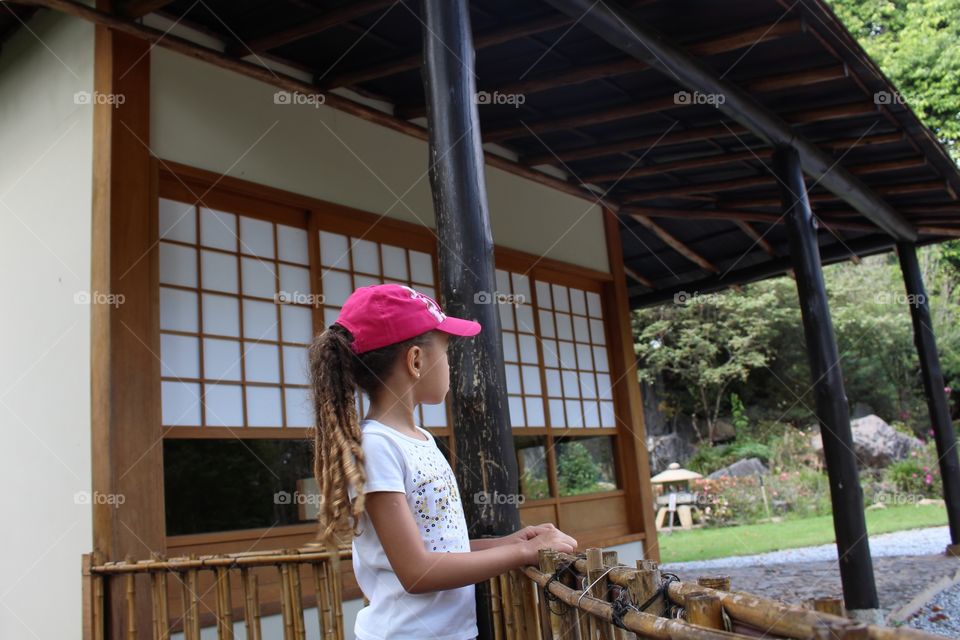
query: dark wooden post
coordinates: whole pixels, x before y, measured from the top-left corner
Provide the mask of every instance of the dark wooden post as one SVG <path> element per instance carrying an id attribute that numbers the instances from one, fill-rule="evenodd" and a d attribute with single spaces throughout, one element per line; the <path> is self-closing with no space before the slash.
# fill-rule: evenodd
<path id="1" fill-rule="evenodd" d="M 429 137 L 430 180 L 436 217 L 442 303 L 452 314 L 478 320 L 484 328 L 474 339 L 454 340 L 450 353 L 452 401 L 458 481 L 471 537 L 509 534 L 521 526 L 516 500 L 501 501 L 490 498 L 512 494 L 518 491 L 518 475 L 508 410 L 499 313 L 496 305 L 493 243 L 489 220 L 474 73 L 474 53 L 467 0 L 422 0 L 424 64 L 422 74 L 426 97 Z M 481 638 L 492 637 L 488 582 L 476 585 L 478 624 Z"/>
<path id="2" fill-rule="evenodd" d="M 780 186 L 791 257 L 796 278 L 819 423 L 830 484 L 833 518 L 837 542 L 841 579 L 846 607 L 850 612 L 876 610 L 879 606 L 866 528 L 862 491 L 860 483 L 838 350 L 833 330 L 823 276 L 815 222 L 812 215 L 797 152 L 789 147 L 778 147 L 774 154 L 774 170 Z"/>
<path id="3" fill-rule="evenodd" d="M 896 244 L 912 319 L 915 345 L 918 352 L 925 394 L 937 449 L 952 544 L 946 549 L 954 555 L 960 555 L 960 463 L 956 449 L 956 438 L 951 420 L 928 303 L 914 244 L 904 242 Z"/>

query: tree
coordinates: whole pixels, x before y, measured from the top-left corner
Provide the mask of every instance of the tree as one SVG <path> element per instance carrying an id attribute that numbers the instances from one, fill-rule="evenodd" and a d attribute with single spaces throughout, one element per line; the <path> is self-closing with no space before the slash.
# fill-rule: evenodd
<path id="1" fill-rule="evenodd" d="M 674 304 L 636 311 L 633 318 L 636 352 L 639 358 L 639 375 L 650 383 L 660 374 L 666 381 L 680 386 L 707 423 L 709 441 L 714 439 L 716 422 L 729 386 L 736 381 L 745 381 L 752 370 L 766 366 L 772 357 L 771 348 L 774 322 L 783 311 L 774 294 L 768 290 L 753 292 L 743 291 L 706 295 L 678 296 Z"/>

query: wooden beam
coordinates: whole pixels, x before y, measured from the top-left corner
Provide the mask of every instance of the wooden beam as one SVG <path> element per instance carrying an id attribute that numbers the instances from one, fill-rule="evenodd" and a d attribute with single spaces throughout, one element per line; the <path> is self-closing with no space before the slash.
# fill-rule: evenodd
<path id="1" fill-rule="evenodd" d="M 621 208 L 621 214 L 635 214 L 657 219 L 702 220 L 723 220 L 735 222 L 756 222 L 768 224 L 785 224 L 785 220 L 782 214 L 765 213 L 724 209 L 683 209 L 652 207 L 643 207 L 627 205 Z M 851 231 L 868 232 L 874 233 L 878 230 L 877 226 L 859 216 L 862 222 L 826 217 L 820 215 L 816 218 L 823 224 L 832 228 Z"/>
<path id="2" fill-rule="evenodd" d="M 753 160 L 762 160 L 768 158 L 773 154 L 769 148 L 730 153 L 722 153 L 644 166 L 626 171 L 612 171 L 593 174 L 588 173 L 580 177 L 586 182 L 616 182 L 681 170 L 719 166 Z"/>
<path id="3" fill-rule="evenodd" d="M 226 50 L 229 55 L 245 55 L 251 52 L 264 52 L 322 32 L 396 4 L 398 0 L 358 0 L 326 11 L 321 15 L 285 29 L 268 32 L 244 38 L 242 43 L 233 44 Z"/>
<path id="4" fill-rule="evenodd" d="M 705 258 L 687 246 L 685 244 L 647 216 L 635 213 L 628 214 L 651 231 L 666 244 L 672 248 L 678 253 L 708 272 L 715 273 L 719 273 L 720 269 L 711 263 Z"/>
<path id="5" fill-rule="evenodd" d="M 102 496 L 121 496 L 124 500 L 92 501 L 94 549 L 102 553 L 106 560 L 121 560 L 127 556 L 142 557 L 165 549 L 161 413 L 158 312 L 155 305 L 158 288 L 158 257 L 152 249 L 158 233 L 156 217 L 155 167 L 150 154 L 150 47 L 145 41 L 99 26 L 94 31 L 94 90 L 103 95 L 123 95 L 126 99 L 121 104 L 96 103 L 93 108 L 93 174 L 91 264 L 91 291 L 112 295 L 122 304 L 91 304 L 91 386 L 92 492 Z M 118 589 L 110 592 L 110 601 L 113 637 L 120 637 L 130 618 Z M 142 599 L 133 614 L 140 629 L 150 628 L 150 603 Z M 147 589 L 146 579 L 138 586 Z"/>
<path id="6" fill-rule="evenodd" d="M 734 220 L 733 222 L 765 252 L 772 257 L 776 259 L 779 255 L 769 242 L 748 222 L 741 220 Z"/>
<path id="7" fill-rule="evenodd" d="M 502 94 L 522 94 L 526 96 L 561 87 L 567 87 L 600 79 L 616 77 L 649 69 L 647 64 L 633 58 L 618 59 L 585 65 L 575 66 L 567 70 L 547 72 L 530 79 L 523 79 L 512 82 L 494 82 L 481 89 L 489 92 L 497 91 Z M 763 25 L 733 34 L 691 44 L 688 49 L 691 53 L 704 57 L 747 47 L 802 31 L 801 20 L 784 20 L 772 25 Z M 796 86 L 824 80 L 812 80 L 814 74 L 830 75 L 830 79 L 835 79 L 838 69 L 844 72 L 844 67 L 835 65 L 821 70 L 807 71 L 802 74 L 780 74 L 780 79 L 788 75 L 793 83 L 785 86 Z M 399 113 L 403 118 L 412 119 L 425 115 L 425 105 L 417 104 L 402 108 Z M 774 84 L 776 78 L 772 76 L 767 81 Z M 752 80 L 747 87 L 752 88 Z"/>
<path id="8" fill-rule="evenodd" d="M 429 175 L 436 220 L 441 300 L 451 315 L 478 320 L 483 331 L 469 340 L 456 340 L 450 346 L 451 408 L 456 434 L 457 479 L 461 495 L 474 497 L 477 493 L 513 495 L 518 486 L 518 471 L 508 404 L 498 305 L 480 294 L 497 290 L 480 136 L 474 75 L 475 59 L 467 0 L 422 0 L 424 76 L 423 81 L 429 112 Z M 490 501 L 463 500 L 470 538 L 508 535 L 522 527 L 517 503 L 492 505 Z M 477 621 L 480 637 L 492 637 L 494 622 L 489 581 L 482 581 L 476 588 Z"/>
<path id="9" fill-rule="evenodd" d="M 844 602 L 848 611 L 868 611 L 878 609 L 879 605 L 867 535 L 863 499 L 842 372 L 841 359 L 834 334 L 822 269 L 819 245 L 805 186 L 798 151 L 789 147 L 778 147 L 774 157 L 774 169 L 778 178 L 787 226 L 790 254 L 795 272 L 812 379 L 817 417 L 820 423 L 824 454 L 829 478 L 832 509 Z"/>
<path id="10" fill-rule="evenodd" d="M 898 240 L 915 241 L 917 234 L 912 225 L 872 190 L 842 168 L 836 166 L 834 159 L 800 135 L 782 117 L 763 106 L 747 93 L 717 76 L 715 71 L 690 56 L 612 1 L 598 4 L 589 0 L 546 0 L 550 4 L 565 14 L 580 20 L 579 24 L 622 51 L 647 63 L 688 90 L 714 95 L 724 95 L 724 100 L 717 109 L 751 131 L 771 145 L 788 145 L 797 150 L 804 171 L 830 191 L 835 193 Z"/>
<path id="11" fill-rule="evenodd" d="M 750 176 L 750 177 L 696 184 L 682 185 L 659 189 L 630 193 L 620 199 L 625 203 L 640 202 L 660 198 L 681 196 L 689 194 L 712 194 L 725 191 L 744 189 L 760 186 L 772 186 L 776 183 L 768 176 Z"/>
<path id="12" fill-rule="evenodd" d="M 130 18 L 139 18 L 150 13 L 155 12 L 172 3 L 172 0 L 127 0 L 119 3 L 118 12 L 123 16 Z"/>
<path id="13" fill-rule="evenodd" d="M 623 270 L 626 275 L 640 284 L 652 290 L 657 288 L 654 282 L 648 278 L 640 274 L 634 270 L 624 265 Z"/>
<path id="14" fill-rule="evenodd" d="M 937 345 L 921 270 L 917 259 L 915 245 L 907 243 L 898 243 L 897 250 L 902 272 L 913 325 L 914 341 L 918 354 L 925 396 L 937 450 L 945 506 L 947 511 L 951 544 L 955 551 L 960 552 L 960 462 L 956 448 L 957 443 L 951 419 L 950 410 L 938 353 Z"/>
<path id="15" fill-rule="evenodd" d="M 636 353 L 625 276 L 627 269 L 624 264 L 620 232 L 620 223 L 615 212 L 604 209 L 603 214 L 605 237 L 612 281 L 604 284 L 602 295 L 604 317 L 611 348 L 611 374 L 615 381 L 612 388 L 617 416 L 618 443 L 617 450 L 621 470 L 635 470 L 635 473 L 624 473 L 624 488 L 627 496 L 628 516 L 631 531 L 642 531 L 644 535 L 643 543 L 644 559 L 659 561 L 660 555 L 654 516 L 654 501 L 650 481 L 649 452 L 647 448 L 642 395 L 637 380 Z"/>

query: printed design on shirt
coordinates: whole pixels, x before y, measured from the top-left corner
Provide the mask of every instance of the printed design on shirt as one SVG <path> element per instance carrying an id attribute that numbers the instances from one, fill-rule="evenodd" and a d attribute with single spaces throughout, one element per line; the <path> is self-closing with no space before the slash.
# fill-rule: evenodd
<path id="1" fill-rule="evenodd" d="M 438 449 L 429 449 L 419 453 L 415 466 L 413 498 L 414 506 L 413 512 L 428 551 L 462 550 L 462 540 L 467 538 L 464 515 L 456 480 L 449 465 Z"/>

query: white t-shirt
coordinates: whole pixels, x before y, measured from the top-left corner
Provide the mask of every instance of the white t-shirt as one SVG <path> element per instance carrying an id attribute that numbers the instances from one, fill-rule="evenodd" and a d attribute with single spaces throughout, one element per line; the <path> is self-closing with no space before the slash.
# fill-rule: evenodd
<path id="1" fill-rule="evenodd" d="M 418 525 L 427 552 L 470 552 L 469 536 L 456 479 L 448 462 L 427 430 L 417 426 L 425 441 L 406 435 L 377 421 L 368 419 L 362 422 L 362 446 L 365 458 L 365 493 L 380 491 L 403 492 Z M 359 586 L 371 603 L 357 614 L 354 632 L 358 640 L 471 640 L 478 635 L 474 585 L 423 594 L 407 593 L 392 568 L 368 515 L 364 512 L 359 523 L 360 534 L 352 540 L 352 564 Z M 348 493 L 351 500 L 356 496 L 355 491 L 349 486 Z"/>

